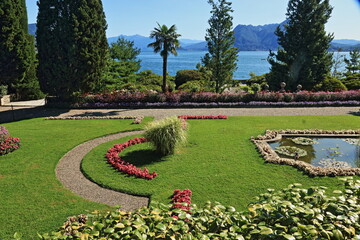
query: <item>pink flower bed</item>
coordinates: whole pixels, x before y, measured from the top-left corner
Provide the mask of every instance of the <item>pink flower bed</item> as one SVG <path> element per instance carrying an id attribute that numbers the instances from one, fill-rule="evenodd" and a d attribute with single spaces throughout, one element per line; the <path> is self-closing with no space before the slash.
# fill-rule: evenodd
<path id="1" fill-rule="evenodd" d="M 19 148 L 21 143 L 19 138 L 7 136 L 2 140 L 0 140 L 0 155 L 4 155 L 13 151 L 14 151 Z"/>
<path id="2" fill-rule="evenodd" d="M 150 174 L 147 168 L 142 169 L 138 168 L 132 164 L 128 163 L 121 159 L 122 158 L 118 155 L 122 152 L 121 151 L 130 146 L 146 142 L 148 142 L 147 138 L 141 137 L 140 137 L 138 138 L 131 139 L 126 142 L 121 144 L 117 144 L 110 148 L 105 156 L 107 158 L 107 162 L 111 164 L 114 168 L 126 174 L 140 178 L 151 180 L 157 176 L 158 174 L 154 172 Z"/>
<path id="3" fill-rule="evenodd" d="M 192 192 L 190 189 L 186 189 L 182 191 L 177 189 L 175 189 L 173 195 L 172 200 L 173 206 L 172 206 L 173 208 L 184 209 L 188 212 L 190 211 L 191 198 Z"/>
<path id="4" fill-rule="evenodd" d="M 0 127 L 0 155 L 4 155 L 13 151 L 19 148 L 21 143 L 19 138 L 11 137 L 10 138 L 8 130 L 5 127 L 1 126 Z"/>
<path id="5" fill-rule="evenodd" d="M 225 115 L 201 115 L 199 116 L 195 115 L 179 115 L 178 117 L 182 119 L 227 119 L 229 118 Z"/>

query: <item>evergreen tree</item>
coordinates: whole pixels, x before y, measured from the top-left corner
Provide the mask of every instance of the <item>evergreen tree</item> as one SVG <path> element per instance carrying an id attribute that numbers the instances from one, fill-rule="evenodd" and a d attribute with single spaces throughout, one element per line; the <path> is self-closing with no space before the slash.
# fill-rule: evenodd
<path id="1" fill-rule="evenodd" d="M 77 0 L 79 1 L 67 0 L 60 1 L 54 0 L 38 0 L 39 10 L 37 24 L 37 40 L 39 64 L 38 76 L 43 90 L 49 94 L 66 98 L 70 97 L 73 92 L 89 92 L 96 91 L 102 87 L 103 82 L 102 77 L 106 68 L 108 52 L 108 46 L 105 32 L 107 27 L 105 16 L 101 0 Z"/>
<path id="2" fill-rule="evenodd" d="M 232 21 L 233 17 L 229 14 L 233 12 L 231 5 L 232 3 L 225 0 L 208 0 L 208 2 L 212 7 L 212 15 L 208 22 L 210 26 L 207 30 L 205 38 L 206 39 L 209 52 L 202 58 L 202 62 L 205 68 L 211 71 L 211 75 L 210 80 L 215 88 L 215 92 L 222 92 L 224 89 L 226 84 L 232 80 L 233 73 L 237 68 L 237 59 L 238 49 L 233 46 L 235 42 L 234 32 L 232 31 L 233 25 Z"/>
<path id="3" fill-rule="evenodd" d="M 325 25 L 330 17 L 332 10 L 328 0 L 290 0 L 288 4 L 287 13 L 287 23 L 282 30 L 279 26 L 275 33 L 278 37 L 278 41 L 280 46 L 277 53 L 270 52 L 268 60 L 271 65 L 271 69 L 268 80 L 269 84 L 272 89 L 280 89 L 280 82 L 285 82 L 290 90 L 295 90 L 298 84 L 302 85 L 304 89 L 311 90 L 314 86 L 318 84 L 330 73 L 332 61 L 332 54 L 327 52 L 334 35 L 325 33 Z"/>
<path id="4" fill-rule="evenodd" d="M 21 81 L 25 78 L 25 74 L 31 63 L 31 61 L 26 53 L 29 46 L 23 26 L 21 22 L 22 18 L 20 17 L 24 10 L 20 0 L 2 0 L 0 3 L 0 85 L 7 85 L 9 88 L 9 92 L 12 93 L 15 91 L 14 86 L 16 83 Z"/>
<path id="5" fill-rule="evenodd" d="M 349 75 L 358 73 L 360 73 L 360 51 L 359 49 L 355 49 L 352 51 L 350 51 L 350 59 L 346 58 L 345 57 L 344 61 L 346 65 L 347 73 L 344 74 Z"/>

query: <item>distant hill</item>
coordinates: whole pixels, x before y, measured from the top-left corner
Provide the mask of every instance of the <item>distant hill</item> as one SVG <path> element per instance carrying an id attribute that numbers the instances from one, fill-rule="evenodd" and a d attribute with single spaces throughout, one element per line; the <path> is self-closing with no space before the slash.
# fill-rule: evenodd
<path id="1" fill-rule="evenodd" d="M 238 48 L 241 51 L 261 51 L 276 50 L 278 47 L 277 38 L 274 33 L 278 25 L 282 26 L 287 22 L 285 21 L 279 24 L 271 24 L 255 26 L 251 25 L 238 25 L 234 28 L 235 42 L 234 46 Z M 136 47 L 140 48 L 143 51 L 152 51 L 152 49 L 146 46 L 153 41 L 153 40 L 148 37 L 137 35 L 128 36 L 126 35 L 122 35 L 108 38 L 110 44 L 116 41 L 119 37 L 123 37 L 128 40 L 134 41 Z M 339 48 L 343 51 L 348 51 L 358 48 L 360 49 L 360 40 L 344 39 L 333 40 L 329 51 L 337 51 Z M 178 50 L 199 51 L 207 51 L 207 44 L 205 41 L 188 39 L 180 39 L 181 48 Z M 35 36 L 36 30 L 36 24 L 29 24 L 29 33 Z"/>
<path id="2" fill-rule="evenodd" d="M 120 36 L 112 37 L 108 38 L 108 39 L 109 44 L 116 42 L 119 37 L 122 37 L 130 41 L 134 41 L 134 45 L 138 48 L 139 48 L 143 51 L 152 51 L 153 49 L 147 47 L 149 43 L 153 42 L 154 40 L 148 37 L 146 37 L 139 35 L 133 35 L 129 36 L 125 35 L 118 35 Z M 200 42 L 204 42 L 200 40 L 184 39 L 179 39 L 181 48 L 182 49 L 188 46 L 199 43 Z"/>

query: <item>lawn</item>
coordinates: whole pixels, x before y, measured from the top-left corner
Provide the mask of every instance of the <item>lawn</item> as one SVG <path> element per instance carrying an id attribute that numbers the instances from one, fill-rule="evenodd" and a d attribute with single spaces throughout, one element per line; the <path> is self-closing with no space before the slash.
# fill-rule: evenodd
<path id="1" fill-rule="evenodd" d="M 351 116 L 293 116 L 289 117 L 231 117 L 227 120 L 187 120 L 190 125 L 188 145 L 172 156 L 162 157 L 153 151 L 151 145 L 147 143 L 132 146 L 123 151 L 121 155 L 125 160 L 141 168 L 146 167 L 152 172 L 156 172 L 160 175 L 150 181 L 134 178 L 115 171 L 105 162 L 104 153 L 114 144 L 125 142 L 129 137 L 100 145 L 86 156 L 82 164 L 82 169 L 88 177 L 102 186 L 130 193 L 150 196 L 152 201 L 158 201 L 167 203 L 174 189 L 184 189 L 188 188 L 193 191 L 192 202 L 201 205 L 208 201 L 218 201 L 226 205 L 231 205 L 241 210 L 245 209 L 248 203 L 255 200 L 256 196 L 265 192 L 267 188 L 281 189 L 292 183 L 301 183 L 306 187 L 317 185 L 328 186 L 330 191 L 339 188 L 340 182 L 336 178 L 326 177 L 319 177 L 311 178 L 292 167 L 283 165 L 265 164 L 255 149 L 254 144 L 250 141 L 250 137 L 263 134 L 266 129 L 357 129 L 359 125 L 359 117 Z"/>
<path id="2" fill-rule="evenodd" d="M 87 210 L 104 209 L 105 205 L 99 204 L 84 200 L 63 187 L 55 175 L 55 168 L 60 158 L 68 151 L 82 142 L 111 133 L 142 128 L 144 125 L 132 125 L 132 120 L 58 120 L 46 121 L 42 119 L 33 119 L 4 124 L 0 124 L 7 128 L 12 136 L 21 138 L 22 146 L 14 152 L 0 157 L 0 239 L 12 239 L 12 235 L 16 232 L 22 233 L 25 239 L 36 238 L 37 232 L 42 233 L 57 229 L 69 216 L 83 213 Z M 149 121 L 147 117 L 144 122 Z"/>
<path id="3" fill-rule="evenodd" d="M 122 153 L 127 161 L 135 163 L 139 167 L 148 167 L 151 172 L 155 171 L 160 175 L 151 181 L 129 177 L 115 171 L 105 162 L 104 155 L 107 149 L 116 143 L 121 143 L 128 139 L 122 139 L 101 145 L 88 154 L 83 163 L 83 171 L 102 185 L 127 192 L 151 196 L 151 200 L 166 202 L 175 188 L 190 188 L 193 192 L 193 203 L 201 204 L 208 200 L 217 201 L 243 209 L 249 202 L 254 201 L 254 197 L 269 188 L 281 189 L 290 183 L 299 182 L 306 186 L 315 185 L 325 185 L 331 189 L 338 188 L 340 183 L 336 178 L 310 178 L 292 167 L 265 164 L 248 138 L 262 133 L 267 129 L 287 128 L 292 129 L 358 129 L 360 121 L 358 116 L 348 116 L 307 116 L 285 117 L 232 117 L 227 120 L 187 120 L 190 124 L 188 144 L 173 156 L 162 158 L 154 152 L 148 143 L 136 145 L 128 148 Z M 37 232 L 42 233 L 54 230 L 64 222 L 67 217 L 96 209 L 106 209 L 105 205 L 89 202 L 64 189 L 55 176 L 55 167 L 60 158 L 68 151 L 77 145 L 91 139 L 116 132 L 142 128 L 143 125 L 131 125 L 132 120 L 68 120 L 46 121 L 42 119 L 33 119 L 4 124 L 12 136 L 21 138 L 22 148 L 0 158 L 0 239 L 10 239 L 15 232 L 23 233 L 24 239 L 35 238 Z M 150 121 L 147 117 L 144 122 Z"/>

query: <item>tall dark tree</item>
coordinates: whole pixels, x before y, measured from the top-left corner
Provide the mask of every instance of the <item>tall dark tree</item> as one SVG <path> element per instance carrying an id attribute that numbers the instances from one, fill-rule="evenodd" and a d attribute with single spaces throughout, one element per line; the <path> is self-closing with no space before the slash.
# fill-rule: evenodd
<path id="1" fill-rule="evenodd" d="M 235 39 L 233 29 L 232 17 L 231 14 L 233 11 L 231 7 L 232 3 L 225 0 L 208 0 L 208 3 L 212 6 L 211 17 L 208 22 L 210 26 L 207 30 L 205 38 L 206 39 L 209 52 L 202 58 L 203 65 L 211 72 L 211 76 L 210 80 L 215 89 L 216 92 L 222 92 L 227 84 L 232 80 L 233 74 L 237 68 L 238 49 L 234 47 Z"/>
<path id="2" fill-rule="evenodd" d="M 37 41 L 39 64 L 38 76 L 43 90 L 52 95 L 60 96 L 66 98 L 75 92 L 91 92 L 101 88 L 102 82 L 102 77 L 106 67 L 108 52 L 108 45 L 105 33 L 107 26 L 101 0 L 80 0 L 76 1 L 70 0 L 38 0 L 39 11 L 37 22 Z"/>
<path id="3" fill-rule="evenodd" d="M 155 29 L 151 32 L 150 37 L 155 39 L 155 41 L 154 42 L 149 44 L 148 47 L 150 47 L 154 48 L 154 52 L 157 53 L 161 52 L 160 53 L 160 54 L 163 59 L 163 80 L 162 89 L 164 93 L 167 91 L 166 76 L 167 78 L 167 62 L 169 54 L 173 54 L 173 55 L 177 56 L 177 52 L 176 49 L 180 47 L 180 44 L 178 38 L 178 37 L 182 36 L 175 31 L 177 30 L 175 25 L 172 25 L 169 29 L 166 25 L 162 25 L 158 24 L 158 27 L 154 28 Z"/>
<path id="4" fill-rule="evenodd" d="M 325 30 L 325 25 L 330 17 L 332 10 L 328 0 L 290 0 L 288 4 L 287 13 L 287 24 L 284 25 L 284 29 L 278 27 L 275 33 L 278 37 L 280 47 L 277 52 L 270 52 L 268 60 L 271 65 L 271 70 L 268 79 L 270 87 L 275 90 L 280 88 L 280 82 L 285 82 L 289 90 L 295 90 L 298 84 L 302 85 L 303 89 L 312 90 L 315 85 L 320 83 L 331 71 L 332 59 L 332 54 L 327 51 L 333 38 L 333 34 L 327 34 Z"/>
<path id="5" fill-rule="evenodd" d="M 25 77 L 25 73 L 31 64 L 31 60 L 27 55 L 30 45 L 23 27 L 22 20 L 23 22 L 24 5 L 22 5 L 22 0 L 2 0 L 0 3 L 0 85 L 5 85 L 9 86 L 9 92 L 15 92 L 14 85 L 18 82 L 22 81 Z"/>

